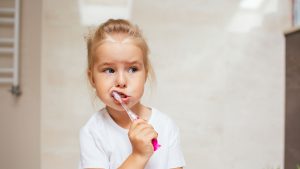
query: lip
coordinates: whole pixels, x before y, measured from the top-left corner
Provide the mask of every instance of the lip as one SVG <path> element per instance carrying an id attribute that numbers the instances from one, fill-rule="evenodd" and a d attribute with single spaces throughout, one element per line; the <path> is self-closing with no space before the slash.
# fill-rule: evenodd
<path id="1" fill-rule="evenodd" d="M 119 105 L 121 105 L 120 102 L 115 99 L 112 94 L 113 92 L 117 92 L 121 97 L 122 102 L 126 104 L 129 102 L 130 98 L 131 97 L 126 94 L 122 92 L 114 90 L 114 91 L 111 92 L 111 97 L 112 97 L 114 102 Z"/>

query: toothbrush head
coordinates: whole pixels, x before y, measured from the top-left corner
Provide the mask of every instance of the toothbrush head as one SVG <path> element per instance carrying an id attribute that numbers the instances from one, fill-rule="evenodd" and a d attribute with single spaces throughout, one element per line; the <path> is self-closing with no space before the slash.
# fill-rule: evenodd
<path id="1" fill-rule="evenodd" d="M 112 94 L 115 99 L 119 102 L 122 103 L 122 100 L 120 95 L 115 91 L 113 91 Z"/>

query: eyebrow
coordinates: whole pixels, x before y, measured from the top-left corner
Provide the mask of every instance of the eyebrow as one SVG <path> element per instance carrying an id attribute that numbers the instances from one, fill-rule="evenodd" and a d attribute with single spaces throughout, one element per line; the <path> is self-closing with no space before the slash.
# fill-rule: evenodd
<path id="1" fill-rule="evenodd" d="M 105 63 L 101 63 L 99 66 L 99 67 L 106 66 L 110 66 L 116 64 L 113 62 L 103 62 Z M 141 65 L 143 64 L 139 61 L 134 61 L 130 62 L 122 62 L 128 65 L 139 64 L 137 65 Z"/>

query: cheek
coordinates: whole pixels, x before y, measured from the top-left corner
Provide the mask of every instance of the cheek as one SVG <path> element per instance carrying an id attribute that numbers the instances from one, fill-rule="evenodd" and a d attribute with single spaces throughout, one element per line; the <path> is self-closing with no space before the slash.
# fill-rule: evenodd
<path id="1" fill-rule="evenodd" d="M 109 90 L 111 87 L 112 82 L 111 81 L 113 80 L 100 76 L 96 76 L 94 80 L 95 80 L 95 87 L 98 93 L 101 94 L 102 92 L 102 94 Z"/>
<path id="2" fill-rule="evenodd" d="M 107 82 L 103 82 L 101 83 L 96 83 L 96 93 L 100 100 L 104 102 L 105 102 L 109 99 L 110 99 L 109 91 L 110 89 L 110 85 L 107 84 Z"/>
<path id="3" fill-rule="evenodd" d="M 140 96 L 141 95 L 143 95 L 145 82 L 145 78 L 139 78 L 135 79 L 136 80 L 132 83 L 133 85 L 132 87 L 135 92 Z"/>

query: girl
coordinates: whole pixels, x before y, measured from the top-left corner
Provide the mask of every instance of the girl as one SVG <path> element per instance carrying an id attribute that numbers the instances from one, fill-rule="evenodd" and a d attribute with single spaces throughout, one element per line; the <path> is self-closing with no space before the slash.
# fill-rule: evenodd
<path id="1" fill-rule="evenodd" d="M 88 76 L 91 84 L 96 91 L 97 95 L 106 106 L 102 109 L 94 114 L 80 131 L 81 168 L 118 169 L 167 169 L 174 168 L 181 169 L 185 164 L 183 156 L 180 148 L 179 131 L 170 118 L 154 108 L 147 107 L 140 102 L 144 90 L 144 86 L 149 74 L 151 76 L 151 67 L 148 55 L 148 47 L 138 27 L 133 25 L 128 21 L 120 19 L 116 20 L 111 19 L 98 27 L 94 34 L 87 39 L 88 57 Z M 121 96 L 122 102 L 126 104 L 130 109 L 138 115 L 139 119 L 132 122 L 129 117 L 120 104 L 112 95 L 113 91 L 117 93 Z M 157 139 L 161 146 L 155 153 L 152 143 L 152 139 Z"/>

